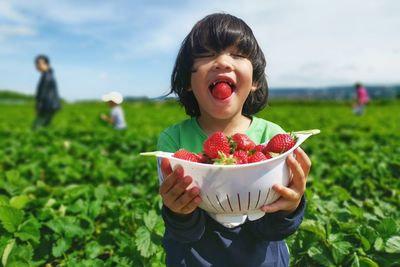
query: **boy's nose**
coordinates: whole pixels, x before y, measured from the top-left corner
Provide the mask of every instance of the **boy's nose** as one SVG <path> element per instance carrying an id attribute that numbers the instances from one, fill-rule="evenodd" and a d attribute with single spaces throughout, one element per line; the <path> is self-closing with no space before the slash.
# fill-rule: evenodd
<path id="1" fill-rule="evenodd" d="M 215 58 L 214 67 L 215 70 L 233 70 L 233 68 L 232 64 L 229 59 L 230 59 L 230 56 L 226 54 L 220 54 Z"/>

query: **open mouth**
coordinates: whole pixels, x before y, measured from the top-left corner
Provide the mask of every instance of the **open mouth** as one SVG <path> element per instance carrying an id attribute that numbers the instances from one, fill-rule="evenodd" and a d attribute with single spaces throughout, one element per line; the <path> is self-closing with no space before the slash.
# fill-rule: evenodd
<path id="1" fill-rule="evenodd" d="M 233 81 L 225 79 L 219 79 L 209 84 L 209 89 L 213 97 L 219 100 L 223 100 L 231 96 L 234 91 L 236 87 Z"/>

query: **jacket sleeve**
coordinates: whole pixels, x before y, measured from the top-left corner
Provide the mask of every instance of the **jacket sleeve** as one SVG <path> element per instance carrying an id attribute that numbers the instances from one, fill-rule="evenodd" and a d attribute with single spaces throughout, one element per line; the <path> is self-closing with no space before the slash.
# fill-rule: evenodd
<path id="1" fill-rule="evenodd" d="M 283 212 L 278 212 L 267 214 L 259 220 L 254 221 L 249 223 L 249 229 L 255 237 L 260 238 L 264 240 L 275 241 L 282 240 L 293 234 L 299 227 L 303 219 L 305 209 L 306 205 L 306 200 L 304 194 L 298 207 L 294 212 L 290 214 L 286 214 Z"/>
<path id="2" fill-rule="evenodd" d="M 186 217 L 182 218 L 176 215 L 170 210 L 163 205 L 161 213 L 164 220 L 166 229 L 166 233 L 170 236 L 175 240 L 182 243 L 187 243 L 197 241 L 203 236 L 205 229 L 205 218 L 204 211 L 198 208 L 192 213 Z"/>
<path id="3" fill-rule="evenodd" d="M 56 110 L 60 108 L 60 101 L 58 95 L 56 81 L 55 81 L 52 73 L 46 73 L 40 85 L 40 87 L 38 91 L 37 102 L 37 109 L 43 111 L 51 111 Z"/>

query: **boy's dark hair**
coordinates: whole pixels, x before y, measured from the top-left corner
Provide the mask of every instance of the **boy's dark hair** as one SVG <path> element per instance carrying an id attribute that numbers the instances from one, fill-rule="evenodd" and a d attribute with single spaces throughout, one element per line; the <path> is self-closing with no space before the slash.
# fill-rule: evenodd
<path id="1" fill-rule="evenodd" d="M 267 103 L 268 97 L 268 87 L 266 77 L 264 72 L 266 64 L 264 55 L 256 40 L 250 27 L 242 20 L 232 15 L 221 13 L 216 13 L 207 16 L 196 23 L 190 32 L 183 41 L 176 60 L 171 77 L 171 89 L 169 94 L 174 93 L 179 97 L 179 101 L 185 108 L 186 113 L 192 117 L 201 115 L 198 103 L 192 91 L 189 91 L 191 80 L 192 69 L 195 55 L 212 50 L 218 53 L 231 46 L 235 46 L 241 54 L 246 56 L 251 62 L 253 67 L 253 83 L 257 86 L 256 90 L 250 93 L 245 102 L 243 108 L 242 113 L 247 116 L 254 114 L 263 109 Z"/>
<path id="2" fill-rule="evenodd" d="M 41 54 L 37 56 L 36 55 L 35 62 L 36 64 L 39 60 L 43 60 L 48 66 L 50 64 L 50 60 L 49 60 L 48 56 Z"/>
<path id="3" fill-rule="evenodd" d="M 362 85 L 360 82 L 356 82 L 358 83 L 354 83 L 356 84 L 354 85 L 357 90 L 359 88 L 363 86 Z"/>

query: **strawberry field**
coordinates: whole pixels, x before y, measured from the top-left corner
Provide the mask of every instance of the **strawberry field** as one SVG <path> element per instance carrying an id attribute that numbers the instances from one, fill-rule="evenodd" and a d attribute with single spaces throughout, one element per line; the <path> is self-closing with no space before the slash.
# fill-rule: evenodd
<path id="1" fill-rule="evenodd" d="M 104 104 L 92 103 L 66 104 L 48 129 L 33 132 L 29 129 L 34 116 L 32 104 L 0 104 L 0 266 L 163 266 L 164 258 L 161 242 L 164 227 L 159 213 L 161 202 L 158 193 L 158 181 L 155 160 L 138 156 L 138 152 L 155 150 L 158 134 L 166 127 L 185 118 L 184 111 L 174 103 L 151 103 L 140 102 L 123 104 L 129 128 L 125 131 L 115 131 L 100 122 L 99 114 L 109 111 Z M 305 218 L 300 230 L 288 240 L 292 266 L 400 266 L 400 123 L 399 119 L 400 107 L 398 102 L 372 103 L 364 117 L 352 116 L 350 103 L 308 103 L 274 102 L 258 116 L 277 123 L 287 130 L 321 129 L 321 134 L 311 138 L 302 146 L 311 158 L 313 163 L 306 190 L 308 204 Z"/>

